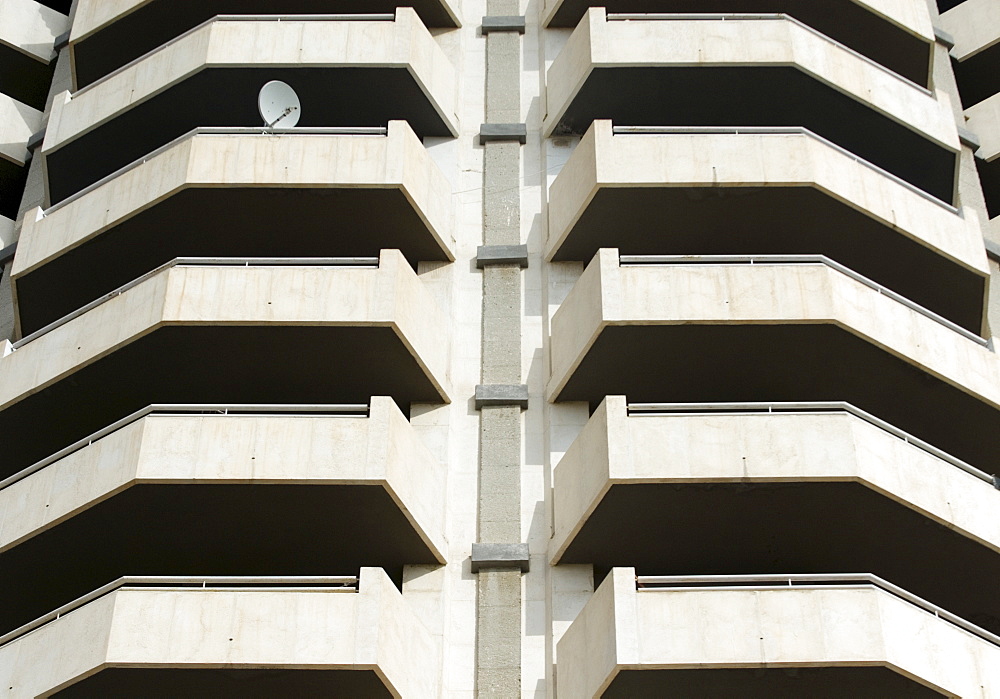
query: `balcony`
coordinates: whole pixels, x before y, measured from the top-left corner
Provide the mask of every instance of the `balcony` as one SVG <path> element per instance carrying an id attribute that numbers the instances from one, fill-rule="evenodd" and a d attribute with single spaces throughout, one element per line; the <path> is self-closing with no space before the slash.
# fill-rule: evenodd
<path id="1" fill-rule="evenodd" d="M 26 174 L 25 165 L 30 156 L 26 146 L 31 135 L 40 130 L 43 117 L 42 113 L 0 92 L 0 215 L 11 220 L 16 217 L 23 191 Z M 4 238 L 0 234 L 0 248 Z"/>
<path id="2" fill-rule="evenodd" d="M 712 255 L 823 254 L 975 332 L 981 331 L 988 268 L 976 216 L 952 208 L 802 128 L 762 128 L 758 129 L 615 127 L 607 120 L 594 121 L 550 188 L 548 259 L 589 261 L 601 247 L 617 247 L 625 254 Z"/>
<path id="3" fill-rule="evenodd" d="M 556 672 L 560 692 L 574 697 L 731 696 L 754 697 L 827 695 L 833 687 L 845 696 L 990 697 L 1000 688 L 1000 639 L 947 615 L 907 592 L 871 576 L 764 576 L 711 578 L 636 578 L 634 568 L 615 568 L 558 642 Z"/>
<path id="4" fill-rule="evenodd" d="M 398 581 L 404 564 L 444 564 L 444 510 L 439 495 L 444 487 L 444 473 L 390 397 L 372 397 L 369 405 L 234 405 L 151 405 L 0 482 L 0 567 L 7 571 L 0 582 L 0 592 L 7 601 L 0 612 L 0 630 L 11 630 L 124 574 L 163 575 L 167 574 L 262 575 L 280 574 L 313 575 L 368 566 L 382 567 Z M 67 570 L 66 560 L 78 562 Z"/>
<path id="5" fill-rule="evenodd" d="M 550 399 L 561 401 L 588 401 L 593 409 L 608 395 L 627 395 L 630 402 L 774 402 L 845 401 L 989 473 L 1000 473 L 1000 460 L 990 435 L 1000 428 L 1000 362 L 982 339 L 828 260 L 812 258 L 626 258 L 620 263 L 617 250 L 604 250 L 591 262 L 552 319 Z"/>
<path id="6" fill-rule="evenodd" d="M 43 624 L 0 645 L 0 677 L 15 697 L 58 696 L 182 696 L 196 694 L 226 697 L 246 696 L 247 692 L 266 695 L 324 695 L 381 697 L 438 696 L 439 648 L 386 575 L 377 568 L 362 568 L 359 578 L 261 578 L 241 579 L 183 578 L 123 578 L 68 606 L 58 618 L 42 618 Z"/>
<path id="7" fill-rule="evenodd" d="M 925 9 L 905 0 L 845 1 L 841 0 L 728 0 L 606 0 L 600 4 L 610 13 L 741 14 L 760 12 L 784 13 L 871 60 L 924 87 L 928 86 L 934 34 L 929 14 Z M 590 4 L 582 0 L 545 0 L 545 26 L 569 28 L 575 27 L 585 15 Z"/>
<path id="8" fill-rule="evenodd" d="M 646 15 L 640 20 L 617 19 L 599 8 L 590 10 L 548 70 L 544 134 L 583 133 L 594 119 L 612 119 L 615 123 L 642 126 L 804 127 L 949 204 L 953 199 L 955 165 L 959 144 L 956 126 L 947 100 L 903 79 L 785 15 L 724 16 Z"/>
<path id="9" fill-rule="evenodd" d="M 378 260 L 177 260 L 15 344 L 16 351 L 0 360 L 0 440 L 6 447 L 1 479 L 150 404 L 293 404 L 366 403 L 371 395 L 390 395 L 405 412 L 411 402 L 447 403 L 447 325 L 421 281 L 399 251 L 384 251 Z"/>
<path id="10" fill-rule="evenodd" d="M 997 81 L 998 93 L 965 110 L 965 116 L 967 120 L 967 128 L 979 137 L 982 146 L 976 152 L 976 163 L 986 201 L 988 212 L 991 218 L 1000 217 L 1000 77 Z"/>
<path id="11" fill-rule="evenodd" d="M 333 130 L 266 135 L 256 130 L 197 130 L 55 207 L 27 211 L 13 273 L 21 333 L 29 333 L 176 257 L 261 257 L 376 256 L 382 248 L 400 249 L 410 262 L 453 259 L 451 186 L 406 123 L 392 121 L 383 135 Z"/>
<path id="12" fill-rule="evenodd" d="M 56 203 L 197 127 L 263 127 L 256 103 L 260 88 L 270 80 L 284 80 L 298 92 L 302 105 L 299 127 L 383 127 L 391 120 L 406 120 L 419 137 L 457 135 L 456 78 L 451 64 L 411 8 L 400 8 L 396 15 L 296 18 L 273 16 L 231 16 L 214 18 L 112 75 L 75 93 L 56 96 L 42 151 L 46 161 L 50 202 Z"/>
<path id="13" fill-rule="evenodd" d="M 957 41 L 951 52 L 955 74 L 963 104 L 967 108 L 977 104 L 1000 91 L 1000 20 L 1000 8 L 989 0 L 968 0 L 942 14 L 939 20 L 940 27 Z"/>
<path id="14" fill-rule="evenodd" d="M 0 6 L 0 87 L 2 93 L 36 110 L 44 110 L 52 75 L 53 44 L 56 37 L 69 29 L 68 17 L 33 0 L 5 0 Z"/>
<path id="15" fill-rule="evenodd" d="M 14 221 L 1 214 L 0 215 L 0 249 L 5 248 L 15 242 L 14 233 L 14 229 L 15 225 Z"/>
<path id="16" fill-rule="evenodd" d="M 994 515 L 1000 505 L 1000 491 L 988 475 L 847 404 L 823 403 L 775 404 L 693 404 L 627 405 L 624 396 L 607 396 L 554 470 L 555 531 L 550 552 L 553 563 L 593 564 L 599 574 L 615 566 L 632 565 L 642 573 L 695 574 L 868 571 L 996 632 L 1000 632 L 1000 606 L 993 591 L 1000 572 L 1000 524 Z M 962 585 L 939 571 L 962 571 Z"/>
<path id="17" fill-rule="evenodd" d="M 336 13 L 393 14 L 398 13 L 397 2 L 386 0 L 224 0 L 205 0 L 180 4 L 166 0 L 79 0 L 70 41 L 75 83 L 79 88 L 88 85 L 152 51 L 214 17 L 221 15 L 266 15 L 281 16 L 286 20 L 301 20 L 303 16 Z M 460 25 L 456 5 L 450 0 L 415 0 L 407 5 L 413 8 L 423 24 L 429 27 L 456 27 Z"/>

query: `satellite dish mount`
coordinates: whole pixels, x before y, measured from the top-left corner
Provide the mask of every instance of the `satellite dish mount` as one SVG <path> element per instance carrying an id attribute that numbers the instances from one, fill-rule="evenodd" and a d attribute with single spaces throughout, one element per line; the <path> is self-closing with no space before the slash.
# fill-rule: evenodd
<path id="1" fill-rule="evenodd" d="M 301 114 L 301 107 L 299 99 L 293 88 L 286 83 L 278 80 L 271 80 L 261 88 L 258 98 L 258 109 L 267 129 L 282 128 L 294 128 L 298 122 Z"/>

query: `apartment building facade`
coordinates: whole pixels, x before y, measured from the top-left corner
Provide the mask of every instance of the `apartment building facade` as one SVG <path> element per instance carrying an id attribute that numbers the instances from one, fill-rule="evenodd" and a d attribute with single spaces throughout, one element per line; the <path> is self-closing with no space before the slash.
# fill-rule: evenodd
<path id="1" fill-rule="evenodd" d="M 2 696 L 636 697 L 641 696 L 1000 696 L 1000 365 L 991 328 L 1000 327 L 1000 164 L 1000 4 L 995 0 L 537 0 L 270 0 L 52 0 L 0 0 L 0 653 Z M 257 106 L 263 85 L 283 81 L 297 94 L 297 125 L 265 124 Z"/>

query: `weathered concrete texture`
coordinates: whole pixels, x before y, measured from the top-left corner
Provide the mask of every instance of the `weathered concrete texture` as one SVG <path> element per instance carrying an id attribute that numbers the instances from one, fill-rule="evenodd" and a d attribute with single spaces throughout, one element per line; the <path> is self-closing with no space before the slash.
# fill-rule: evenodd
<path id="1" fill-rule="evenodd" d="M 12 293 L 12 286 L 10 276 L 12 264 L 9 262 L 3 265 L 2 275 L 0 273 L 0 341 L 14 339 L 15 325 L 15 317 Z M 5 220 L 6 219 L 0 219 L 0 228 Z"/>
<path id="2" fill-rule="evenodd" d="M 477 696 L 482 698 L 521 699 L 521 571 L 516 570 L 481 571 L 478 576 L 477 692 Z"/>
<path id="3" fill-rule="evenodd" d="M 375 669 L 395 697 L 437 697 L 440 685 L 440 649 L 382 569 L 362 567 L 357 592 L 345 592 L 201 589 L 120 589 L 94 601 L 0 648 L 0 681 L 11 699 L 46 696 L 105 667 L 214 668 L 234 667 Z"/>
<path id="4" fill-rule="evenodd" d="M 489 33 L 486 39 L 487 46 L 486 121 L 493 123 L 520 123 L 520 52 L 521 36 L 516 32 Z"/>
<path id="5" fill-rule="evenodd" d="M 521 408 L 516 406 L 503 407 L 484 407 L 481 411 L 480 474 L 479 483 L 479 529 L 478 540 L 483 543 L 516 543 L 521 541 L 520 522 Z"/>
<path id="6" fill-rule="evenodd" d="M 520 236 L 520 144 L 516 142 L 493 142 L 484 145 L 484 190 L 483 197 L 484 219 L 484 244 L 489 245 L 516 245 L 521 243 Z"/>
<path id="7" fill-rule="evenodd" d="M 520 302 L 521 272 L 519 265 L 490 266 L 483 270 L 483 335 L 482 384 L 521 384 L 521 360 L 520 356 L 521 340 L 521 306 Z"/>

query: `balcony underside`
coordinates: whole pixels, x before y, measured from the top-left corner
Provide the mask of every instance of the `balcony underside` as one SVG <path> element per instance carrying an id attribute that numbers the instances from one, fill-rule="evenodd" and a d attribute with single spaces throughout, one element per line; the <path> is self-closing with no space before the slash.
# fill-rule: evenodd
<path id="1" fill-rule="evenodd" d="M 254 326 L 164 326 L 0 411 L 0 441 L 5 447 L 1 478 L 12 474 L 150 404 L 241 404 L 300 404 L 367 403 L 372 395 L 391 396 L 406 415 L 411 402 L 441 403 L 442 396 L 395 331 L 391 327 L 301 326 L 267 324 Z"/>
<path id="2" fill-rule="evenodd" d="M 623 255 L 669 254 L 669 255 L 822 254 L 976 333 L 981 331 L 985 278 L 948 260 L 915 241 L 811 187 L 704 187 L 700 188 L 656 187 L 601 187 L 553 257 L 553 261 L 591 260 L 600 247 L 617 247 Z"/>
<path id="3" fill-rule="evenodd" d="M 962 61 L 952 61 L 963 106 L 968 108 L 986 99 L 1000 91 L 1000 41 Z"/>
<path id="4" fill-rule="evenodd" d="M 262 85 L 272 80 L 284 80 L 298 92 L 302 106 L 298 127 L 385 127 L 390 120 L 406 120 L 418 137 L 451 135 L 450 130 L 407 68 L 212 68 L 204 69 L 176 85 L 133 107 L 119 116 L 45 155 L 47 168 L 50 200 L 54 204 L 177 138 L 198 127 L 257 127 L 263 124 L 257 108 L 257 95 Z"/>
<path id="5" fill-rule="evenodd" d="M 419 260 L 448 260 L 447 251 L 442 249 L 403 192 L 397 188 L 302 187 L 230 188 L 194 187 L 182 190 L 15 280 L 22 335 L 28 334 L 177 257 L 378 257 L 380 249 L 399 249 L 414 268 Z"/>
<path id="6" fill-rule="evenodd" d="M 981 185 L 986 201 L 988 212 L 991 219 L 1000 216 L 1000 156 L 991 161 L 987 161 L 977 158 L 976 163 Z M 996 126 L 1000 130 L 1000 123 Z"/>
<path id="7" fill-rule="evenodd" d="M 612 119 L 616 124 L 642 126 L 800 126 L 808 129 L 945 202 L 952 203 L 956 154 L 793 67 L 594 67 L 558 122 L 556 133 L 584 133 L 594 119 Z"/>
<path id="8" fill-rule="evenodd" d="M 114 697 L 137 696 L 170 699 L 181 696 L 209 696 L 221 699 L 242 699 L 248 696 L 332 696 L 377 698 L 393 696 L 373 670 L 244 669 L 171 669 L 149 668 L 107 668 L 53 695 L 65 699 L 92 697 Z"/>
<path id="9" fill-rule="evenodd" d="M 785 13 L 831 38 L 920 85 L 926 86 L 929 78 L 930 44 L 859 4 L 844 0 L 707 0 L 605 0 L 600 4 L 612 13 Z M 553 28 L 560 27 L 571 28 L 577 25 L 592 4 L 583 0 L 563 0 L 547 25 Z"/>
<path id="10" fill-rule="evenodd" d="M 45 63 L 0 42 L 0 92 L 38 110 L 44 110 L 55 64 Z"/>
<path id="11" fill-rule="evenodd" d="M 606 395 L 623 394 L 632 402 L 846 401 L 990 473 L 1000 472 L 1000 459 L 992 436 L 1000 429 L 1000 411 L 980 400 L 836 326 L 823 324 L 761 325 L 684 325 L 606 326 L 555 399 L 563 401 L 588 401 L 593 410 Z"/>
<path id="12" fill-rule="evenodd" d="M 735 696 L 761 699 L 783 696 L 809 697 L 813 699 L 838 699 L 848 696 L 859 699 L 882 699 L 886 697 L 910 697 L 917 699 L 945 696 L 884 667 L 826 667 L 818 668 L 802 667 L 798 668 L 751 668 L 664 670 L 627 670 L 619 672 L 602 695 L 604 699 L 622 699 L 671 696 L 695 696 L 706 699 L 716 697 L 721 699 Z"/>
<path id="13" fill-rule="evenodd" d="M 263 576 L 328 575 L 332 569 L 351 573 L 364 566 L 382 567 L 400 585 L 403 564 L 438 564 L 437 560 L 384 488 L 376 485 L 315 484 L 295 485 L 143 484 L 133 486 L 0 554 L 0 568 L 6 571 L 0 582 L 0 592 L 7 601 L 0 610 L 0 634 L 7 632 L 124 575 L 188 575 Z"/>
<path id="14" fill-rule="evenodd" d="M 237 14 L 286 15 L 372 13 L 395 14 L 398 3 L 385 0 L 210 0 L 178 3 L 167 0 L 152 0 L 72 45 L 77 89 L 85 86 L 217 15 Z M 426 27 L 457 27 L 447 2 L 439 0 L 415 0 L 406 4 L 414 8 Z M 363 89 L 351 96 L 363 96 Z"/>

